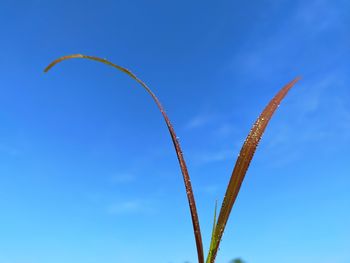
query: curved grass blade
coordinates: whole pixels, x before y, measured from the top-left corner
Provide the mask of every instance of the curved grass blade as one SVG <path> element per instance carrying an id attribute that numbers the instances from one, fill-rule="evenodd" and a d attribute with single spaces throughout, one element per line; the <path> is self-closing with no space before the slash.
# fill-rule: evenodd
<path id="1" fill-rule="evenodd" d="M 234 168 L 226 191 L 215 230 L 213 250 L 209 252 L 207 260 L 208 263 L 213 263 L 215 259 L 220 243 L 224 230 L 232 208 L 238 194 L 245 175 L 260 140 L 272 116 L 287 93 L 300 78 L 296 78 L 281 89 L 269 103 L 265 108 L 254 124 L 242 147 Z"/>
<path id="2" fill-rule="evenodd" d="M 141 80 L 129 70 L 125 68 L 115 64 L 107 60 L 98 57 L 90 56 L 79 54 L 75 54 L 71 55 L 65 56 L 59 58 L 55 60 L 51 63 L 45 68 L 44 72 L 47 72 L 53 67 L 57 64 L 65 60 L 77 58 L 80 58 L 92 60 L 111 66 L 125 73 L 140 84 L 150 95 L 156 104 L 160 111 L 165 121 L 169 131 L 177 156 L 183 177 L 187 196 L 190 209 L 192 222 L 195 238 L 197 250 L 198 260 L 199 263 L 204 263 L 204 258 L 202 240 L 199 221 L 193 192 L 189 175 L 185 161 L 182 152 L 179 141 L 172 125 L 163 107 L 158 99 L 148 86 Z"/>
<path id="3" fill-rule="evenodd" d="M 215 202 L 214 217 L 212 230 L 211 239 L 208 255 L 206 263 L 208 263 L 208 258 L 209 260 L 211 256 L 209 255 L 212 253 L 214 245 L 215 239 L 215 231 L 217 219 L 216 220 L 217 212 L 217 201 Z"/>

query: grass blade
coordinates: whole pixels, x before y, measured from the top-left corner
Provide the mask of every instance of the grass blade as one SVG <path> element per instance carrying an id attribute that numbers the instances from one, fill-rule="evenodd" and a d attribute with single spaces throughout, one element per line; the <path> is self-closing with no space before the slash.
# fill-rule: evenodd
<path id="1" fill-rule="evenodd" d="M 211 239 L 208 255 L 206 263 L 208 263 L 208 259 L 210 259 L 214 246 L 215 238 L 215 231 L 217 219 L 216 220 L 217 212 L 217 201 L 215 202 L 214 217 L 212 231 Z"/>
<path id="2" fill-rule="evenodd" d="M 190 209 L 193 228 L 196 243 L 198 259 L 198 263 L 204 263 L 204 258 L 202 240 L 198 216 L 193 192 L 189 175 L 185 161 L 182 152 L 180 145 L 173 127 L 163 107 L 158 99 L 148 86 L 141 80 L 129 70 L 125 68 L 115 64 L 107 60 L 98 57 L 90 56 L 79 54 L 74 54 L 72 55 L 64 56 L 59 58 L 55 60 L 51 63 L 45 68 L 44 72 L 47 72 L 53 67 L 57 64 L 65 60 L 77 58 L 81 58 L 86 59 L 97 61 L 115 68 L 123 72 L 139 83 L 150 95 L 156 104 L 160 111 L 165 121 L 169 131 L 177 156 L 182 173 L 186 190 L 186 192 Z"/>
<path id="3" fill-rule="evenodd" d="M 242 147 L 234 168 L 226 191 L 215 230 L 213 250 L 209 254 L 207 260 L 208 263 L 213 263 L 215 259 L 220 243 L 226 224 L 242 183 L 247 170 L 260 140 L 272 116 L 287 93 L 300 78 L 296 78 L 281 89 L 269 103 L 265 108 L 254 124 Z"/>

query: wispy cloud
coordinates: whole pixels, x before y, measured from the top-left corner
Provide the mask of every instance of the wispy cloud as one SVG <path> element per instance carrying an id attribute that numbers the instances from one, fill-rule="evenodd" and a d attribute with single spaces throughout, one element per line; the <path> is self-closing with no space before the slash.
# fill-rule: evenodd
<path id="1" fill-rule="evenodd" d="M 184 125 L 185 130 L 192 130 L 196 129 L 205 128 L 208 135 L 214 139 L 223 138 L 228 136 L 237 131 L 237 126 L 236 128 L 231 120 L 230 122 L 230 116 L 222 114 L 218 115 L 213 113 L 207 114 L 203 113 L 194 117 L 187 122 L 185 126 Z"/>
<path id="2" fill-rule="evenodd" d="M 226 150 L 210 151 L 202 152 L 194 154 L 193 157 L 194 162 L 198 165 L 200 165 L 217 162 L 224 161 L 232 158 L 234 154 L 234 149 L 230 150 L 228 150 L 224 149 Z"/>
<path id="3" fill-rule="evenodd" d="M 128 201 L 123 201 L 111 204 L 107 207 L 107 212 L 110 214 L 116 215 L 133 214 L 140 214 L 147 213 L 153 210 L 152 209 L 152 208 L 149 201 L 141 200 L 126 200 Z"/>
<path id="4" fill-rule="evenodd" d="M 214 120 L 214 116 L 209 114 L 200 114 L 202 115 L 198 115 L 189 120 L 185 126 L 185 129 L 190 130 L 198 128 L 206 125 L 210 123 Z"/>
<path id="5" fill-rule="evenodd" d="M 337 5 L 335 1 L 323 0 L 314 0 L 312 1 L 301 1 L 295 15 L 294 20 L 302 26 L 304 30 L 307 30 L 313 32 L 313 34 L 321 32 L 330 28 L 338 25 L 341 23 L 340 18 L 340 14 L 341 8 Z"/>
<path id="6" fill-rule="evenodd" d="M 202 193 L 206 194 L 210 196 L 214 196 L 218 194 L 219 189 L 220 189 L 218 185 L 210 184 L 212 185 L 206 185 L 197 187 L 198 191 Z"/>
<path id="7" fill-rule="evenodd" d="M 313 50 L 309 50 L 309 55 L 302 55 L 306 50 L 310 48 L 309 44 L 319 38 L 329 33 L 333 33 L 341 27 L 346 28 L 347 24 L 344 14 L 345 7 L 339 1 L 321 0 L 312 0 L 310 1 L 296 1 L 296 8 L 291 9 L 286 15 L 284 20 L 280 27 L 284 29 L 271 31 L 259 39 L 258 44 L 254 45 L 250 43 L 234 56 L 232 62 L 229 66 L 236 71 L 238 70 L 249 75 L 254 74 L 254 76 L 264 78 L 274 76 L 279 72 L 283 73 L 297 70 L 302 74 L 306 64 L 299 61 L 309 57 L 319 60 L 322 54 L 317 57 L 312 54 Z M 286 47 L 290 47 L 292 42 L 294 46 L 287 50 Z M 300 56 L 300 60 L 294 58 L 294 56 Z M 326 50 L 322 52 L 335 52 Z M 319 45 L 318 48 L 320 48 L 325 45 Z M 323 54 L 323 58 L 329 55 Z M 294 41 L 299 38 L 301 41 Z M 318 65 L 314 64 L 315 69 Z M 322 39 L 317 40 L 322 42 Z"/>
<path id="8" fill-rule="evenodd" d="M 308 89 L 302 87 L 303 94 L 294 106 L 294 110 L 298 112 L 298 122 L 311 124 L 302 130 L 303 134 L 300 138 L 302 140 L 322 140 L 325 138 L 336 138 L 345 135 L 344 131 L 349 128 L 350 112 L 350 108 L 348 105 L 347 98 L 341 95 L 347 89 L 345 85 L 344 76 L 339 73 L 330 73 L 326 76 L 322 77 L 307 84 L 302 84 L 303 86 L 308 85 Z"/>
<path id="9" fill-rule="evenodd" d="M 289 118 L 282 118 L 278 126 L 275 126 L 275 133 L 272 137 L 268 134 L 262 139 L 267 151 L 263 158 L 274 159 L 273 166 L 280 166 L 297 161 L 309 152 L 310 145 L 319 151 L 328 151 L 337 149 L 339 142 L 343 143 L 350 140 L 350 107 L 348 103 L 348 98 L 342 94 L 347 93 L 347 88 L 342 74 L 330 74 L 301 82 L 298 90 L 300 90 L 299 95 L 291 100 L 288 107 L 287 114 Z"/>
<path id="10" fill-rule="evenodd" d="M 130 173 L 119 173 L 111 176 L 110 181 L 115 184 L 120 184 L 131 183 L 131 182 L 135 181 L 135 175 Z"/>
<path id="11" fill-rule="evenodd" d="M 227 121 L 220 123 L 214 130 L 214 136 L 217 137 L 224 138 L 232 134 L 233 133 L 238 131 L 238 129 L 233 123 Z"/>
<path id="12" fill-rule="evenodd" d="M 18 149 L 13 147 L 10 147 L 6 145 L 2 144 L 0 144 L 0 154 L 2 153 L 7 155 L 14 156 L 18 155 L 20 153 Z"/>

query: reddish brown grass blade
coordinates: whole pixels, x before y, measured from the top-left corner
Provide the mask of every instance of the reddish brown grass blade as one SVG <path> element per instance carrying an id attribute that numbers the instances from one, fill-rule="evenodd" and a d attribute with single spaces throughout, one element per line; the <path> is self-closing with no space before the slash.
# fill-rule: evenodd
<path id="1" fill-rule="evenodd" d="M 260 140 L 268 123 L 282 100 L 293 86 L 300 78 L 297 78 L 282 88 L 268 104 L 254 124 L 242 147 L 234 168 L 225 194 L 215 230 L 215 241 L 212 249 L 209 253 L 207 260 L 208 263 L 213 263 L 215 259 L 220 243 L 224 230 L 232 208 L 237 196 L 247 170 Z"/>
<path id="2" fill-rule="evenodd" d="M 61 62 L 65 60 L 76 58 L 81 58 L 88 59 L 100 62 L 106 64 L 115 68 L 125 73 L 140 84 L 150 95 L 154 101 L 161 112 L 168 128 L 177 156 L 182 173 L 186 190 L 188 200 L 191 214 L 192 221 L 196 244 L 199 263 L 204 263 L 204 258 L 202 240 L 199 221 L 193 192 L 189 175 L 185 161 L 182 152 L 180 145 L 173 127 L 163 107 L 158 99 L 148 86 L 141 80 L 129 70 L 123 67 L 117 65 L 108 61 L 108 60 L 97 57 L 78 54 L 73 54 L 75 55 L 70 55 L 61 57 L 57 59 L 51 63 L 45 68 L 44 72 L 48 72 L 52 67 Z"/>

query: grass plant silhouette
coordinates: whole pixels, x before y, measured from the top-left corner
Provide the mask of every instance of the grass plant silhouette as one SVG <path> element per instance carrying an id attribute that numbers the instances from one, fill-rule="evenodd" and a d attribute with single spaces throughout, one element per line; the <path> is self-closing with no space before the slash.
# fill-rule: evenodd
<path id="1" fill-rule="evenodd" d="M 246 139 L 243 144 L 233 170 L 221 207 L 218 218 L 216 218 L 216 208 L 215 206 L 214 220 L 209 251 L 205 262 L 204 258 L 203 245 L 198 215 L 190 178 L 178 138 L 172 125 L 160 101 L 148 86 L 134 74 L 129 70 L 104 59 L 98 57 L 79 54 L 75 54 L 61 57 L 55 60 L 46 67 L 44 71 L 47 72 L 57 64 L 65 60 L 79 58 L 97 61 L 115 68 L 123 72 L 136 81 L 147 91 L 154 101 L 159 109 L 165 121 L 173 143 L 182 173 L 188 201 L 190 210 L 193 228 L 197 251 L 198 263 L 214 263 L 223 233 L 225 229 L 229 216 L 244 179 L 246 173 L 254 154 L 260 140 L 272 116 L 287 93 L 299 79 L 299 77 L 295 79 L 283 87 L 272 99 L 267 105 L 255 122 Z"/>

